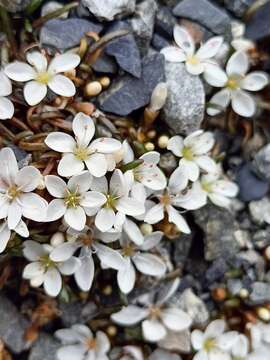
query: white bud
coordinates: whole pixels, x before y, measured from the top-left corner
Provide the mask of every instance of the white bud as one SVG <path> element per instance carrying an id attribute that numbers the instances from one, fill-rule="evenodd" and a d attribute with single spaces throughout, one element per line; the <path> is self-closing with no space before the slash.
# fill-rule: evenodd
<path id="1" fill-rule="evenodd" d="M 270 312 L 267 308 L 263 307 L 259 307 L 257 310 L 257 314 L 260 319 L 267 322 L 270 321 Z"/>
<path id="2" fill-rule="evenodd" d="M 153 232 L 153 226 L 150 224 L 144 223 L 140 225 L 140 229 L 144 236 L 149 235 Z"/>
<path id="3" fill-rule="evenodd" d="M 159 137 L 158 140 L 158 144 L 159 148 L 164 149 L 166 149 L 168 144 L 169 138 L 167 135 L 163 135 Z"/>
<path id="4" fill-rule="evenodd" d="M 45 183 L 44 176 L 42 175 L 40 175 L 40 180 L 37 186 L 38 191 L 39 190 L 41 190 L 45 189 L 46 185 L 45 187 Z"/>
<path id="5" fill-rule="evenodd" d="M 152 94 L 149 107 L 150 110 L 155 112 L 161 110 L 162 108 L 165 104 L 167 97 L 167 87 L 166 83 L 159 83 L 155 88 L 152 93 Z"/>
<path id="6" fill-rule="evenodd" d="M 56 232 L 56 233 L 52 235 L 50 242 L 53 247 L 58 247 L 56 246 L 60 245 L 65 242 L 65 238 L 63 233 L 61 232 Z"/>

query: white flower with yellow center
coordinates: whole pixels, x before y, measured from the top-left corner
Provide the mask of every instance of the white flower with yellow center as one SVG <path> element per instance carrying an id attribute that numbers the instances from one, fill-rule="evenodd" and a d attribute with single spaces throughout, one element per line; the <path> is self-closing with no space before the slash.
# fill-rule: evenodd
<path id="1" fill-rule="evenodd" d="M 171 151 L 176 156 L 181 158 L 179 162 L 179 166 L 184 172 L 189 180 L 194 181 L 198 179 L 200 174 L 200 170 L 207 172 L 212 172 L 216 171 L 216 163 L 208 154 L 213 147 L 215 142 L 214 135 L 210 132 L 205 132 L 202 130 L 197 130 L 189 135 L 184 139 L 180 136 L 176 135 L 169 139 L 167 149 Z"/>
<path id="2" fill-rule="evenodd" d="M 193 75 L 198 75 L 204 72 L 208 64 L 210 59 L 214 57 L 218 52 L 223 42 L 223 38 L 219 36 L 214 37 L 210 39 L 204 44 L 196 51 L 195 43 L 192 37 L 186 29 L 178 25 L 174 26 L 174 39 L 177 45 L 178 46 L 168 46 L 161 50 L 161 53 L 164 54 L 166 60 L 173 62 L 185 62 L 186 67 L 187 71 Z"/>
<path id="3" fill-rule="evenodd" d="M 95 338 L 92 332 L 87 326 L 79 324 L 74 324 L 71 328 L 67 329 L 61 329 L 55 332 L 55 336 L 61 341 L 62 345 L 56 352 L 56 359 L 59 360 L 109 360 L 109 357 L 107 355 L 110 349 L 110 343 L 108 338 L 106 334 L 101 331 L 97 331 Z"/>
<path id="4" fill-rule="evenodd" d="M 2 221 L 4 222 L 0 223 L 0 253 L 1 253 L 5 250 L 9 240 L 10 240 L 11 234 L 11 230 L 9 229 L 7 221 Z M 27 237 L 29 236 L 29 232 L 27 226 L 24 221 L 21 220 L 18 224 L 14 229 L 14 231 L 18 234 L 23 237 Z"/>
<path id="5" fill-rule="evenodd" d="M 58 165 L 58 174 L 65 177 L 69 177 L 78 174 L 84 170 L 86 166 L 89 171 L 93 176 L 98 177 L 104 176 L 108 169 L 108 162 L 106 158 L 106 154 L 112 154 L 121 149 L 121 144 L 118 140 L 110 138 L 98 138 L 92 141 L 95 131 L 95 126 L 92 118 L 82 113 L 78 113 L 74 118 L 72 125 L 72 128 L 75 136 L 75 140 L 71 135 L 61 132 L 53 132 L 49 134 L 45 140 L 46 145 L 55 151 L 63 153 L 63 156 Z"/>
<path id="6" fill-rule="evenodd" d="M 212 116 L 219 114 L 226 109 L 231 101 L 232 108 L 236 113 L 244 117 L 250 117 L 254 115 L 256 110 L 256 104 L 254 98 L 248 93 L 249 91 L 253 92 L 261 90 L 268 84 L 269 80 L 268 76 L 265 72 L 259 71 L 255 71 L 248 74 L 247 73 L 249 66 L 249 61 L 247 53 L 244 51 L 237 51 L 229 59 L 226 66 L 226 72 L 222 69 L 215 65 L 209 65 L 204 74 L 205 79 L 210 85 L 223 89 L 215 94 L 209 101 L 209 105 L 207 109 L 207 113 Z"/>
<path id="7" fill-rule="evenodd" d="M 46 57 L 41 53 L 37 51 L 33 51 L 26 54 L 26 58 L 29 64 L 20 61 L 16 61 L 7 65 L 4 70 L 6 75 L 12 80 L 20 82 L 27 82 L 24 88 L 24 97 L 27 103 L 32 106 L 36 105 L 44 99 L 47 93 L 47 87 L 58 95 L 69 97 L 74 96 L 76 91 L 75 87 L 72 81 L 66 76 L 59 74 L 72 70 L 78 66 L 80 62 L 80 58 L 77 54 L 67 53 L 55 56 L 48 66 Z"/>
<path id="8" fill-rule="evenodd" d="M 6 97 L 12 94 L 12 85 L 10 81 L 3 71 L 0 71 L 0 120 L 4 120 L 12 118 L 12 117 L 14 113 L 14 107 L 11 101 L 7 98 Z"/>

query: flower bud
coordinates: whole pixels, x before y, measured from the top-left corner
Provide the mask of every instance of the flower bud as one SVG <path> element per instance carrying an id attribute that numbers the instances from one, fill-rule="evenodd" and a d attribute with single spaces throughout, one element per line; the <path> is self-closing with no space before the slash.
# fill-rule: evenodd
<path id="1" fill-rule="evenodd" d="M 258 307 L 256 311 L 259 318 L 262 320 L 267 322 L 270 321 L 270 312 L 267 308 L 263 307 Z"/>
<path id="2" fill-rule="evenodd" d="M 102 85 L 97 81 L 92 81 L 94 82 L 89 82 L 85 87 L 85 95 L 91 97 L 92 97 L 96 96 L 101 93 L 102 89 Z"/>
<path id="3" fill-rule="evenodd" d="M 167 87 L 166 83 L 159 83 L 155 88 L 153 91 L 150 102 L 149 109 L 154 112 L 161 110 L 165 103 L 167 98 Z"/>
<path id="4" fill-rule="evenodd" d="M 64 244 L 65 239 L 64 234 L 61 232 L 56 232 L 56 233 L 52 235 L 50 242 L 53 247 L 55 247 L 62 244 L 63 242 Z"/>
<path id="5" fill-rule="evenodd" d="M 101 78 L 100 77 L 99 81 L 103 89 L 105 89 L 110 85 L 110 81 L 111 82 L 109 77 L 107 76 L 105 76 Z"/>
<path id="6" fill-rule="evenodd" d="M 45 187 L 45 183 L 44 176 L 42 175 L 40 175 L 40 180 L 37 186 L 38 191 L 39 190 L 41 190 L 45 189 L 46 185 Z"/>
<path id="7" fill-rule="evenodd" d="M 155 149 L 155 145 L 151 142 L 147 142 L 145 145 L 145 149 L 148 151 L 153 151 Z"/>
<path id="8" fill-rule="evenodd" d="M 167 135 L 163 135 L 159 137 L 158 140 L 158 144 L 159 148 L 164 149 L 166 149 L 168 144 L 169 138 Z"/>
<path id="9" fill-rule="evenodd" d="M 143 235 L 147 236 L 145 235 L 150 235 L 153 231 L 153 226 L 150 224 L 144 223 L 140 225 L 140 229 L 143 234 Z"/>

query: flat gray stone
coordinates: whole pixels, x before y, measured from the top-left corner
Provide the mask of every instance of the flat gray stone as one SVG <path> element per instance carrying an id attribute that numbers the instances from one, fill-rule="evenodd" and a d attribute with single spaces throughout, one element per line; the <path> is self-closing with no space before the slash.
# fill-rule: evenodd
<path id="1" fill-rule="evenodd" d="M 74 301 L 76 302 L 64 303 L 60 303 L 61 319 L 65 327 L 69 327 L 77 323 L 85 323 L 93 319 L 98 314 L 98 310 L 97 307 L 94 302 L 89 302 L 85 304 L 84 304 L 80 301 Z"/>
<path id="2" fill-rule="evenodd" d="M 10 302 L 7 298 L 0 294 L 0 337 L 12 352 L 18 354 L 25 350 L 29 347 L 24 339 L 25 332 L 29 325 L 28 321 L 20 314 L 14 304 Z"/>
<path id="3" fill-rule="evenodd" d="M 260 149 L 256 155 L 255 156 L 252 164 L 254 169 L 259 176 L 260 177 L 265 180 L 270 180 L 270 144 L 267 144 L 267 145 Z"/>
<path id="4" fill-rule="evenodd" d="M 51 46 L 61 50 L 67 49 L 75 46 L 79 44 L 81 39 L 86 32 L 94 32 L 98 33 L 103 29 L 102 25 L 95 23 L 85 19 L 73 18 L 67 19 L 52 19 L 45 23 L 40 32 L 40 40 L 41 44 Z"/>
<path id="5" fill-rule="evenodd" d="M 97 18 L 101 21 L 111 21 L 117 18 L 122 18 L 131 14 L 134 13 L 136 0 L 82 0 L 82 4 Z"/>
<path id="6" fill-rule="evenodd" d="M 98 103 L 101 110 L 107 112 L 123 116 L 130 114 L 131 112 L 140 108 L 148 104 L 149 103 L 152 92 L 157 84 L 165 80 L 164 69 L 164 55 L 157 53 L 145 57 L 142 61 L 142 74 L 140 80 L 128 74 L 117 78 L 113 83 L 109 89 L 101 94 L 98 99 Z"/>
<path id="7" fill-rule="evenodd" d="M 256 282 L 252 284 L 252 291 L 250 295 L 249 299 L 253 306 L 254 305 L 258 305 L 263 304 L 270 301 L 270 284 L 268 283 L 260 282 Z"/>
<path id="8" fill-rule="evenodd" d="M 0 0 L 0 5 L 6 8 L 8 11 L 13 13 L 17 12 L 21 12 L 22 11 L 30 4 L 32 0 Z"/>
<path id="9" fill-rule="evenodd" d="M 113 58 L 109 56 L 104 53 L 102 53 L 95 62 L 95 63 L 91 65 L 94 71 L 107 74 L 114 74 L 116 73 L 118 68 L 114 58 Z"/>
<path id="10" fill-rule="evenodd" d="M 60 343 L 52 336 L 48 334 L 44 333 L 40 333 L 38 339 L 34 344 L 30 352 L 29 359 L 27 360 L 56 360 L 56 352 L 59 347 L 60 347 Z"/>
<path id="11" fill-rule="evenodd" d="M 196 295 L 193 293 L 192 289 L 188 288 L 181 294 L 177 302 L 177 306 L 178 306 L 190 315 L 192 319 L 194 324 L 199 325 L 205 325 L 209 319 L 209 313 L 207 308 L 203 301 Z M 174 301 L 175 297 L 172 297 L 172 302 Z"/>
<path id="12" fill-rule="evenodd" d="M 225 10 L 220 7 L 215 5 L 211 2 L 207 0 L 181 0 L 174 8 L 172 13 L 176 16 L 186 18 L 197 22 L 204 26 L 214 33 L 224 35 L 224 33 L 228 32 L 230 28 L 230 22 L 231 20 L 229 14 Z"/>
<path id="13" fill-rule="evenodd" d="M 165 62 L 165 70 L 166 82 L 168 90 L 168 96 L 164 107 L 163 107 L 161 115 L 164 121 L 177 133 L 188 134 L 198 129 L 204 117 L 205 99 L 205 94 L 203 84 L 198 76 L 194 76 L 188 73 L 185 68 L 185 64 L 180 63 Z"/>
<path id="14" fill-rule="evenodd" d="M 266 39 L 270 37 L 270 25 L 269 27 L 270 19 L 270 4 L 268 1 L 265 5 L 259 8 L 246 24 L 246 28 L 245 37 L 249 38 L 255 41 Z"/>
<path id="15" fill-rule="evenodd" d="M 240 17 L 242 17 L 249 8 L 256 0 L 225 0 L 224 3 L 224 4 L 228 10 L 232 12 L 235 16 Z"/>

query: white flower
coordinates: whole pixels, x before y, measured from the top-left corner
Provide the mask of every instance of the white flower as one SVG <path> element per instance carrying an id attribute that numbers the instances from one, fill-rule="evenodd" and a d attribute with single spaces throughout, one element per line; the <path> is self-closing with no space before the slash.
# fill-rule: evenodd
<path id="1" fill-rule="evenodd" d="M 215 205 L 223 207 L 229 207 L 232 198 L 236 196 L 238 192 L 238 187 L 236 184 L 221 177 L 221 175 L 218 171 L 214 173 L 201 176 L 200 183 L 201 191 L 206 195 L 204 196 L 209 198 Z"/>
<path id="2" fill-rule="evenodd" d="M 142 351 L 139 347 L 131 345 L 127 345 L 122 348 L 122 350 L 123 354 L 121 356 L 119 360 L 144 360 L 143 352 Z"/>
<path id="3" fill-rule="evenodd" d="M 111 154 L 121 149 L 121 144 L 118 140 L 110 138 L 98 138 L 91 142 L 95 132 L 95 126 L 92 118 L 82 113 L 78 113 L 74 118 L 72 125 L 72 128 L 75 135 L 75 140 L 71 135 L 61 132 L 54 132 L 49 134 L 45 140 L 45 143 L 52 149 L 59 152 L 64 153 L 63 157 L 60 161 L 58 167 L 58 174 L 65 177 L 69 177 L 78 174 L 84 170 L 85 165 L 91 174 L 96 177 L 100 177 L 105 175 L 108 169 L 108 163 L 105 154 Z"/>
<path id="4" fill-rule="evenodd" d="M 10 81 L 3 71 L 0 71 L 0 120 L 4 120 L 12 118 L 12 117 L 14 113 L 14 107 L 12 103 L 6 96 L 10 95 L 12 92 L 12 85 Z"/>
<path id="5" fill-rule="evenodd" d="M 146 187 L 152 190 L 163 190 L 166 186 L 166 177 L 163 172 L 159 169 L 157 165 L 160 160 L 160 154 L 155 151 L 151 151 L 144 154 L 138 159 L 143 163 L 131 170 L 127 170 L 124 175 L 127 176 L 131 184 L 134 182 L 143 184 Z M 125 154 L 124 157 L 124 163 L 126 164 L 134 161 L 135 159 L 133 151 L 127 141 L 124 141 L 123 144 Z"/>
<path id="6" fill-rule="evenodd" d="M 137 216 L 143 214 L 145 210 L 144 203 L 136 199 L 129 196 L 129 188 L 125 178 L 122 172 L 117 168 L 113 173 L 110 180 L 109 184 L 105 177 L 98 178 L 94 178 L 91 185 L 91 189 L 99 192 L 106 196 L 106 201 L 101 209 L 97 209 L 97 213 L 95 219 L 95 224 L 98 229 L 103 232 L 111 230 L 115 226 L 117 229 L 119 225 L 119 221 L 123 224 L 125 220 L 125 215 L 133 216 Z"/>
<path id="7" fill-rule="evenodd" d="M 175 136 L 169 139 L 167 149 L 173 152 L 174 155 L 181 158 L 179 162 L 179 167 L 184 170 L 189 180 L 194 181 L 198 179 L 200 173 L 200 169 L 206 172 L 212 172 L 216 170 L 216 164 L 213 159 L 208 156 L 209 151 L 213 148 L 215 142 L 214 135 L 210 132 L 205 132 L 202 130 L 198 130 L 187 136 L 184 140 L 181 136 Z"/>
<path id="8" fill-rule="evenodd" d="M 29 64 L 17 61 L 7 65 L 4 70 L 6 75 L 12 80 L 20 82 L 27 82 L 24 88 L 24 97 L 27 103 L 32 106 L 36 105 L 44 99 L 47 93 L 47 86 L 55 93 L 62 96 L 69 97 L 74 96 L 76 90 L 72 81 L 65 76 L 59 74 L 64 72 L 69 71 L 77 67 L 80 62 L 80 58 L 77 54 L 68 53 L 55 56 L 48 66 L 46 57 L 38 51 L 34 51 L 26 53 L 26 58 Z"/>
<path id="9" fill-rule="evenodd" d="M 151 208 L 146 213 L 144 221 L 150 224 L 155 224 L 163 219 L 166 211 L 168 217 L 168 221 L 175 224 L 180 231 L 184 233 L 190 233 L 190 229 L 185 219 L 175 207 L 179 207 L 188 210 L 192 210 L 197 209 L 206 204 L 205 196 L 203 195 L 201 191 L 198 191 L 197 187 L 193 185 L 191 189 L 187 190 L 185 194 L 181 192 L 186 189 L 188 182 L 185 171 L 179 167 L 172 173 L 169 179 L 167 187 L 162 194 L 154 195 L 159 199 L 159 203 Z"/>
<path id="10" fill-rule="evenodd" d="M 100 331 L 96 332 L 96 337 L 94 337 L 92 332 L 87 326 L 79 324 L 74 324 L 71 328 L 67 329 L 61 329 L 55 332 L 55 336 L 61 341 L 63 345 L 57 351 L 56 356 L 57 360 L 109 360 L 109 357 L 107 355 L 110 349 L 110 344 L 109 340 L 107 336 L 104 332 Z"/>
<path id="11" fill-rule="evenodd" d="M 175 284 L 178 286 L 179 282 L 177 281 L 173 283 L 173 290 L 170 289 L 165 296 L 155 303 L 143 307 L 135 305 L 129 305 L 118 312 L 111 315 L 111 319 L 116 323 L 123 326 L 134 326 L 142 321 L 142 331 L 145 339 L 150 342 L 157 342 L 165 338 L 169 330 L 178 332 L 189 328 L 192 322 L 191 318 L 187 313 L 176 307 L 166 307 L 164 304 L 177 288 Z"/>
<path id="12" fill-rule="evenodd" d="M 204 332 L 198 330 L 194 330 L 191 335 L 191 342 L 193 347 L 197 352 L 193 359 L 194 360 L 231 360 L 230 351 L 235 342 L 237 338 L 238 333 L 234 331 L 225 332 L 226 324 L 223 320 L 215 320 L 209 324 Z"/>
<path id="13" fill-rule="evenodd" d="M 11 230 L 9 229 L 7 221 L 3 221 L 0 225 L 0 253 L 2 253 L 6 248 L 8 242 L 11 236 Z M 18 234 L 23 237 L 27 237 L 29 236 L 29 232 L 25 223 L 21 220 L 20 221 L 16 227 L 15 226 L 14 231 Z"/>
<path id="14" fill-rule="evenodd" d="M 252 349 L 257 352 L 257 351 L 264 352 L 268 354 L 269 354 L 270 348 L 270 324 L 256 323 L 258 324 L 252 324 L 250 328 L 251 340 L 252 345 Z M 264 360 L 263 357 L 262 360 Z"/>
<path id="15" fill-rule="evenodd" d="M 74 229 L 79 231 L 83 229 L 86 223 L 86 216 L 88 213 L 88 209 L 99 207 L 106 203 L 107 200 L 104 194 L 94 191 L 88 191 L 90 188 L 92 177 L 88 171 L 81 172 L 81 174 L 71 177 L 66 185 L 64 180 L 57 176 L 53 175 L 49 175 L 45 177 L 45 184 L 48 191 L 52 196 L 56 198 L 51 201 L 48 206 L 47 217 L 47 221 L 54 221 L 64 216 L 64 219 L 67 224 Z"/>
<path id="16" fill-rule="evenodd" d="M 166 47 L 160 51 L 165 56 L 166 60 L 173 62 L 185 62 L 186 68 L 188 72 L 194 75 L 198 75 L 204 72 L 209 62 L 209 59 L 213 58 L 218 52 L 223 42 L 223 38 L 219 36 L 214 37 L 210 39 L 204 44 L 196 51 L 195 45 L 194 41 L 192 37 L 186 29 L 180 26 L 176 25 L 174 28 L 174 39 L 177 45 L 178 46 L 172 46 Z"/>
<path id="17" fill-rule="evenodd" d="M 51 254 L 55 247 L 49 244 L 41 244 L 32 240 L 28 240 L 24 242 L 23 254 L 31 263 L 27 265 L 24 269 L 23 274 L 23 278 L 30 280 L 30 284 L 34 287 L 38 287 L 43 284 L 45 292 L 49 295 L 53 297 L 57 296 L 60 292 L 62 287 L 62 281 L 61 274 L 66 275 L 70 275 L 74 274 L 80 263 L 80 260 L 72 256 L 67 259 L 56 262 L 51 259 Z"/>
<path id="18" fill-rule="evenodd" d="M 249 347 L 249 343 L 248 339 L 245 335 L 241 334 L 239 334 L 236 338 L 234 343 L 231 349 L 232 360 L 247 360 L 248 358 Z"/>
<path id="19" fill-rule="evenodd" d="M 26 166 L 19 170 L 16 158 L 12 149 L 8 148 L 3 148 L 0 152 L 0 219 L 8 218 L 7 219 L 9 229 L 15 229 L 23 216 L 26 218 L 36 221 L 44 221 L 46 217 L 47 203 L 42 197 L 32 192 L 32 191 L 36 189 L 40 181 L 41 176 L 39 171 L 33 166 Z"/>
<path id="20" fill-rule="evenodd" d="M 58 261 L 67 259 L 75 253 L 80 248 L 79 260 L 80 258 L 80 264 L 75 273 L 74 272 L 75 279 L 79 287 L 84 291 L 89 291 L 93 282 L 95 271 L 93 256 L 95 254 L 106 268 L 111 268 L 117 270 L 121 269 L 124 265 L 124 261 L 119 252 L 101 243 L 97 240 L 103 237 L 101 234 L 86 226 L 82 231 L 78 232 L 71 229 L 68 230 L 67 235 L 69 237 L 69 241 L 62 243 L 53 250 L 50 256 L 53 261 Z M 106 242 L 113 242 L 119 238 L 119 233 L 103 233 L 105 239 L 106 236 Z"/>
<path id="21" fill-rule="evenodd" d="M 142 245 L 141 246 L 137 246 L 129 241 L 128 237 L 123 234 L 120 240 L 121 249 L 121 253 L 124 259 L 124 265 L 117 273 L 117 277 L 118 285 L 123 293 L 127 294 L 134 288 L 136 277 L 136 273 L 135 269 L 144 274 L 152 276 L 160 277 L 164 275 L 166 271 L 166 265 L 160 257 L 156 255 L 150 253 L 149 251 L 159 243 L 162 238 L 163 232 L 158 231 L 146 236 Z M 132 222 L 128 220 L 125 228 L 129 228 L 129 226 Z"/>
<path id="22" fill-rule="evenodd" d="M 247 73 L 249 66 L 249 62 L 248 55 L 243 51 L 237 51 L 229 59 L 226 66 L 226 72 L 217 66 L 209 65 L 204 73 L 205 79 L 209 84 L 215 87 L 224 88 L 215 94 L 209 101 L 209 106 L 207 109 L 207 113 L 212 116 L 221 113 L 229 104 L 231 102 L 233 110 L 238 114 L 245 117 L 249 117 L 253 116 L 256 110 L 256 105 L 254 99 L 247 91 L 258 91 L 265 87 L 268 83 L 268 75 L 261 71 L 255 71 L 248 74 Z"/>

